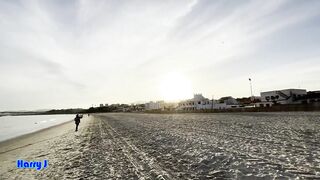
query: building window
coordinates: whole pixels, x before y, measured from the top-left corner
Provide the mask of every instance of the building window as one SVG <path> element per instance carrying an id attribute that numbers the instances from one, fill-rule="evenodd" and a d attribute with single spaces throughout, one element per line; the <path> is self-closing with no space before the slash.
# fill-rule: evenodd
<path id="1" fill-rule="evenodd" d="M 267 96 L 264 98 L 268 101 L 271 99 L 269 98 L 271 97 Z"/>

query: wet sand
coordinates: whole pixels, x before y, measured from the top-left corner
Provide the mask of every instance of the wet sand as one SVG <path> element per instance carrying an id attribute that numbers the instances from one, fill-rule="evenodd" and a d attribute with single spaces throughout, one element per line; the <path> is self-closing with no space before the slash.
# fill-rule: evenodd
<path id="1" fill-rule="evenodd" d="M 217 114 L 149 114 L 110 113 L 106 114 L 98 114 L 84 118 L 81 122 L 79 132 L 74 132 L 74 123 L 70 122 L 35 133 L 0 143 L 0 179 L 292 179 L 296 178 L 311 179 L 320 179 L 320 123 L 319 113 L 261 113 Z M 32 169 L 16 169 L 16 159 L 35 160 L 49 160 L 49 168 L 39 171 Z"/>

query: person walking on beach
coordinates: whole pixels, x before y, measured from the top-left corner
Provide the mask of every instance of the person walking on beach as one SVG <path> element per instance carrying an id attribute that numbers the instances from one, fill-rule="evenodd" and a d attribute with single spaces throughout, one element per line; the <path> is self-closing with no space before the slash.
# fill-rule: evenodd
<path id="1" fill-rule="evenodd" d="M 80 123 L 80 119 L 82 118 L 78 113 L 75 118 L 74 118 L 76 126 L 76 130 L 74 131 L 78 131 L 78 127 Z"/>

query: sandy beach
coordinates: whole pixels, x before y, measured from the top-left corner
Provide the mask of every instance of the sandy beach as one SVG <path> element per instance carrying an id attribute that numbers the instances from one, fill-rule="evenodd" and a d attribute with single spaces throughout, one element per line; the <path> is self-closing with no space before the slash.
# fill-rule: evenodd
<path id="1" fill-rule="evenodd" d="M 294 178 L 315 179 L 320 179 L 319 113 L 250 113 L 228 114 L 155 114 L 107 113 L 109 114 L 98 114 L 83 118 L 78 132 L 74 132 L 74 122 L 69 122 L 34 133 L 0 143 L 0 179 L 290 179 Z M 38 171 L 34 169 L 16 169 L 16 159 L 33 160 L 41 161 L 45 159 L 49 160 L 49 168 Z"/>
<path id="2" fill-rule="evenodd" d="M 0 143 L 0 179 L 43 179 L 43 177 L 47 177 L 49 179 L 59 179 L 59 177 L 63 177 L 68 178 L 66 171 L 64 171 L 60 165 L 64 163 L 67 157 L 71 158 L 72 154 L 77 153 L 81 142 L 79 137 L 84 133 L 85 128 L 91 120 L 88 118 L 84 118 L 81 124 L 81 130 L 78 132 L 74 132 L 75 125 L 73 121 L 68 122 L 48 128 L 29 134 L 17 137 Z M 16 169 L 16 159 L 23 159 L 29 161 L 42 161 L 45 159 L 49 160 L 49 168 L 39 171 L 32 169 Z"/>

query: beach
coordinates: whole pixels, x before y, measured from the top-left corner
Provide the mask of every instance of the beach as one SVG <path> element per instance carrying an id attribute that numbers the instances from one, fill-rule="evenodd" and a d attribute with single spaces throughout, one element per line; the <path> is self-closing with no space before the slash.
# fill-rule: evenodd
<path id="1" fill-rule="evenodd" d="M 30 134 L 22 136 L 0 143 L 0 179 L 290 179 L 294 178 L 315 179 L 320 179 L 320 120 L 318 112 L 285 112 L 281 113 L 236 113 L 214 114 L 155 114 L 113 113 L 97 114 L 84 117 L 81 121 L 78 132 L 74 131 L 74 122 L 68 122 Z M 16 169 L 16 159 L 44 161 L 48 159 L 49 164 L 48 168 L 38 171 L 34 169 Z"/>
<path id="2" fill-rule="evenodd" d="M 74 133 L 74 122 L 70 121 L 35 132 L 25 135 L 20 136 L 15 138 L 0 142 L 0 179 L 44 179 L 42 178 L 45 174 L 50 179 L 55 179 L 55 176 L 46 173 L 57 170 L 52 168 L 63 160 L 62 156 L 64 153 L 64 157 L 69 156 L 69 153 L 65 154 L 65 150 L 70 147 L 74 147 L 80 142 L 79 139 L 80 132 Z M 44 170 L 38 171 L 34 169 L 16 169 L 16 160 L 21 159 L 32 161 L 40 160 L 41 161 L 45 159 L 49 160 L 49 168 Z M 84 120 L 81 124 L 85 126 L 87 122 Z"/>

